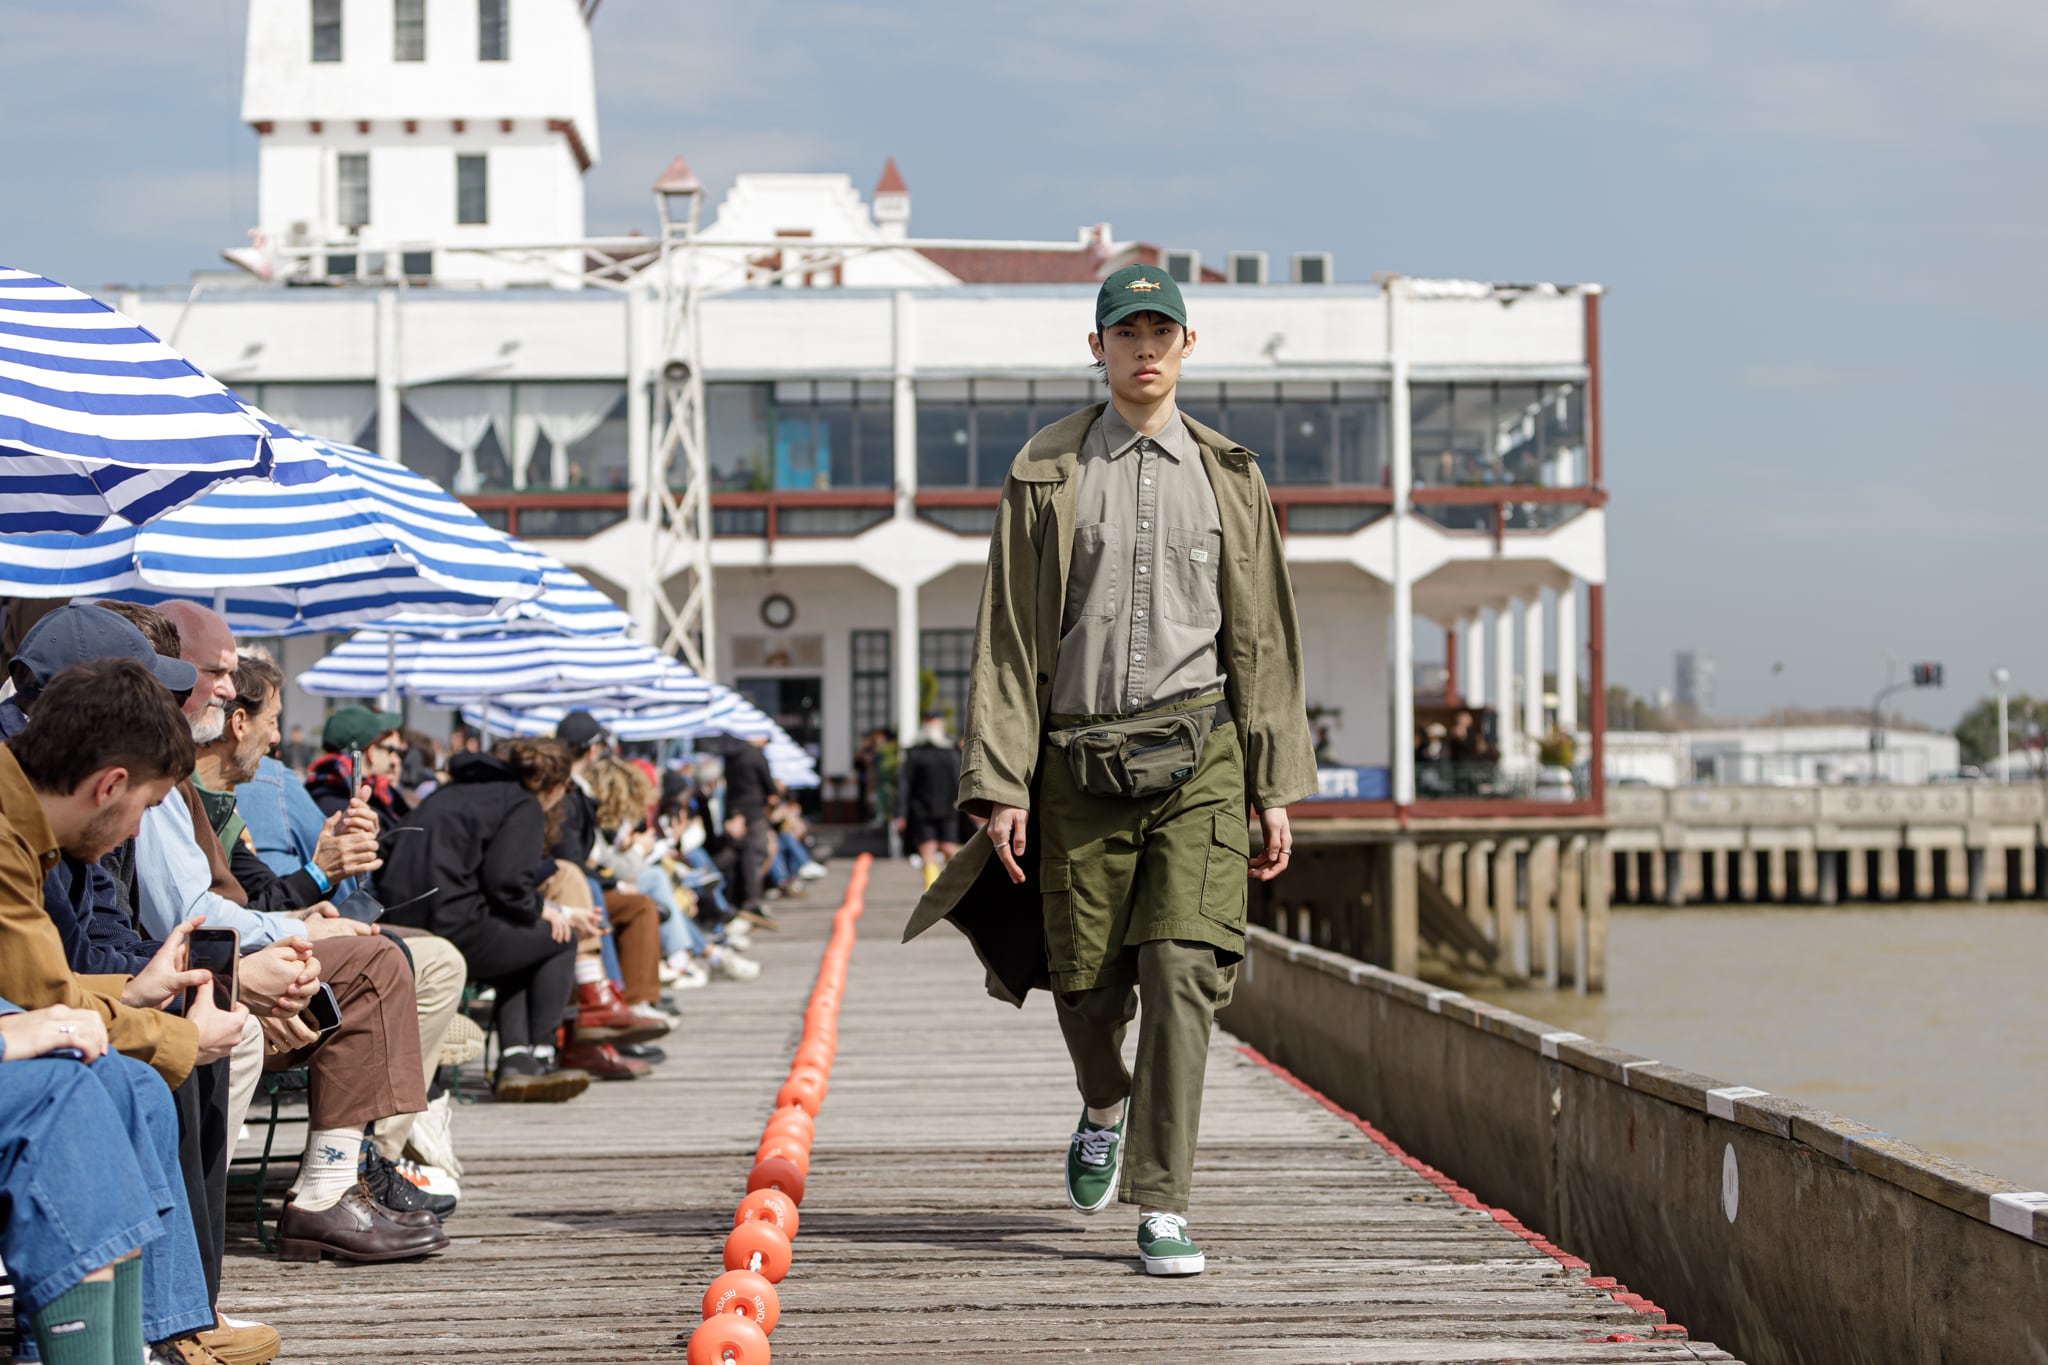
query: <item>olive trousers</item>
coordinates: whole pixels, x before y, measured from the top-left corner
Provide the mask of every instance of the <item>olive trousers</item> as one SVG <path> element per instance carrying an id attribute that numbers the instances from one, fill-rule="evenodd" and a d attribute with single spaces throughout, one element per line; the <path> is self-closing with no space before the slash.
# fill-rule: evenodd
<path id="1" fill-rule="evenodd" d="M 1230 1001 L 1244 944 L 1249 836 L 1236 726 L 1227 723 L 1211 731 L 1190 781 L 1149 798 L 1095 797 L 1075 789 L 1062 754 L 1046 750 L 1040 770 L 1041 882 L 1057 1015 L 1085 1104 L 1098 1109 L 1127 1103 L 1119 1200 L 1181 1213 L 1188 1205 L 1214 1015 Z M 1134 1066 L 1126 1066 L 1122 1050 L 1133 1018 L 1139 1026 Z"/>

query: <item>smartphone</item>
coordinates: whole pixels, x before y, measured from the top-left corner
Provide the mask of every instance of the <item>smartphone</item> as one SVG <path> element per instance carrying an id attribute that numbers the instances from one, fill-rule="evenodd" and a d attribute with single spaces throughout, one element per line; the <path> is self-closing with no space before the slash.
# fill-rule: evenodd
<path id="1" fill-rule="evenodd" d="M 231 1010 L 238 999 L 237 965 L 239 958 L 239 932 L 233 929 L 200 927 L 193 930 L 188 939 L 188 969 L 207 969 L 211 973 L 215 1005 L 220 1009 Z"/>
<path id="2" fill-rule="evenodd" d="M 366 779 L 363 749 L 353 748 L 348 751 L 349 765 L 349 795 L 352 800 Z"/>
<path id="3" fill-rule="evenodd" d="M 321 982 L 316 993 L 298 1018 L 323 1037 L 338 1028 L 341 1018 L 338 1002 L 329 983 Z"/>
<path id="4" fill-rule="evenodd" d="M 373 923 L 384 915 L 386 908 L 372 893 L 365 889 L 358 889 L 334 905 L 339 917 L 365 923 Z"/>

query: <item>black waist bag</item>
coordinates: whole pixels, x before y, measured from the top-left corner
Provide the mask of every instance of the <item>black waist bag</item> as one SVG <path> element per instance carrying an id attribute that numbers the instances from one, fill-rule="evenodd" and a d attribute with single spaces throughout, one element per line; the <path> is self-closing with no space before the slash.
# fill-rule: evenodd
<path id="1" fill-rule="evenodd" d="M 1048 746 L 1065 754 L 1075 786 L 1090 796 L 1141 798 L 1172 790 L 1192 778 L 1199 763 L 1201 751 L 1213 727 L 1230 719 L 1226 702 L 1211 706 L 1057 730 L 1048 735 Z"/>

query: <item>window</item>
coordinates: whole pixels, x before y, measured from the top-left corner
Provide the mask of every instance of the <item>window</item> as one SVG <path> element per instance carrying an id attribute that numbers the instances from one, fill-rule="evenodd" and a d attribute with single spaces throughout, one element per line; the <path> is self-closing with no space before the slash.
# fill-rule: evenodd
<path id="1" fill-rule="evenodd" d="M 851 633 L 852 681 L 852 718 L 855 742 L 877 730 L 894 733 L 894 702 L 892 680 L 892 633 L 888 630 L 858 630 Z"/>
<path id="2" fill-rule="evenodd" d="M 394 60 L 398 62 L 419 62 L 425 60 L 424 0 L 394 0 Z"/>
<path id="3" fill-rule="evenodd" d="M 705 390 L 708 457 L 714 491 L 781 491 L 891 487 L 894 483 L 893 387 L 889 382 L 800 380 L 768 384 L 707 384 Z M 680 470 L 671 470 L 672 483 L 681 483 Z"/>
<path id="4" fill-rule="evenodd" d="M 1378 384 L 1317 382 L 1196 384 L 1182 383 L 1178 400 L 1183 411 L 1257 453 L 1267 481 L 1276 486 L 1383 486 L 1386 478 L 1385 435 L 1386 394 Z"/>
<path id="5" fill-rule="evenodd" d="M 956 732 L 965 720 L 969 679 L 972 667 L 974 633 L 972 629 L 927 629 L 920 632 L 920 669 L 936 682 L 936 708 L 947 717 L 949 727 Z"/>
<path id="6" fill-rule="evenodd" d="M 509 61 L 509 31 L 508 0 L 479 0 L 479 61 Z"/>
<path id="7" fill-rule="evenodd" d="M 427 281 L 433 274 L 433 252 L 429 250 L 404 251 L 401 256 L 401 272 L 410 279 L 416 281 Z"/>
<path id="8" fill-rule="evenodd" d="M 1584 386 L 1570 382 L 1532 383 L 1482 382 L 1451 384 L 1416 384 L 1411 387 L 1411 425 L 1415 483 L 1426 486 L 1472 486 L 1499 485 L 1574 487 L 1585 484 Z"/>
<path id="9" fill-rule="evenodd" d="M 1169 250 L 1164 253 L 1164 268 L 1171 279 L 1178 284 L 1192 284 L 1198 281 L 1200 273 L 1200 257 L 1198 252 L 1190 250 Z"/>
<path id="10" fill-rule="evenodd" d="M 337 156 L 337 208 L 339 225 L 346 230 L 356 230 L 370 223 L 369 157 L 367 153 L 342 153 Z"/>
<path id="11" fill-rule="evenodd" d="M 341 0 L 312 0 L 311 9 L 312 61 L 316 63 L 339 63 L 342 59 L 342 29 Z"/>
<path id="12" fill-rule="evenodd" d="M 488 220 L 488 198 L 487 157 L 482 154 L 460 154 L 457 158 L 457 223 L 462 224 L 486 224 Z"/>
<path id="13" fill-rule="evenodd" d="M 1000 488 L 1016 454 L 1034 431 L 1097 400 L 1098 390 L 1087 380 L 1037 381 L 978 380 L 968 381 L 928 381 L 918 386 L 917 453 L 920 488 Z"/>

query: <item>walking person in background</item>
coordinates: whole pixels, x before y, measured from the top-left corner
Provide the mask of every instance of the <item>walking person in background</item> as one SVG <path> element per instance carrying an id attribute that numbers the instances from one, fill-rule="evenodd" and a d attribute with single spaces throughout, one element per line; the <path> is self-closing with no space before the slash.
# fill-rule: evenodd
<path id="1" fill-rule="evenodd" d="M 954 806 L 960 775 L 960 752 L 947 732 L 943 714 L 936 712 L 926 714 L 916 743 L 904 751 L 897 779 L 901 796 L 896 823 L 907 849 L 913 849 L 921 861 L 924 886 L 928 889 L 938 877 L 943 860 L 950 860 L 958 850 L 956 834 L 960 817 Z"/>
<path id="2" fill-rule="evenodd" d="M 998 995 L 1018 1000 L 1032 985 L 1050 986 L 1084 1103 L 1066 1158 L 1066 1196 L 1075 1209 L 1095 1213 L 1116 1199 L 1139 1206 L 1138 1250 L 1148 1274 L 1199 1274 L 1206 1259 L 1187 1231 L 1188 1204 L 1213 1016 L 1230 998 L 1244 947 L 1247 874 L 1267 880 L 1285 869 L 1292 841 L 1286 806 L 1318 790 L 1304 694 L 1301 638 L 1276 517 L 1253 453 L 1177 411 L 1177 377 L 1195 343 L 1178 285 L 1160 268 L 1138 264 L 1113 272 L 1099 288 L 1090 345 L 1112 399 L 1041 429 L 1014 460 L 1000 498 L 977 624 L 959 805 L 990 822 L 924 897 L 905 937 L 949 915 L 975 939 Z M 1143 997 L 1135 1069 L 1126 1069 L 1121 1044 Z M 1251 855 L 1246 805 L 1258 811 L 1265 847 Z M 1037 901 L 1040 932 L 1035 942 L 1015 930 Z"/>
<path id="3" fill-rule="evenodd" d="M 757 925 L 774 923 L 766 912 L 764 898 L 767 867 L 774 849 L 774 834 L 768 816 L 769 799 L 776 786 L 764 753 L 765 741 L 741 743 L 724 760 L 725 787 L 724 824 L 730 865 L 721 863 L 729 893 L 737 892 L 738 912 Z"/>

